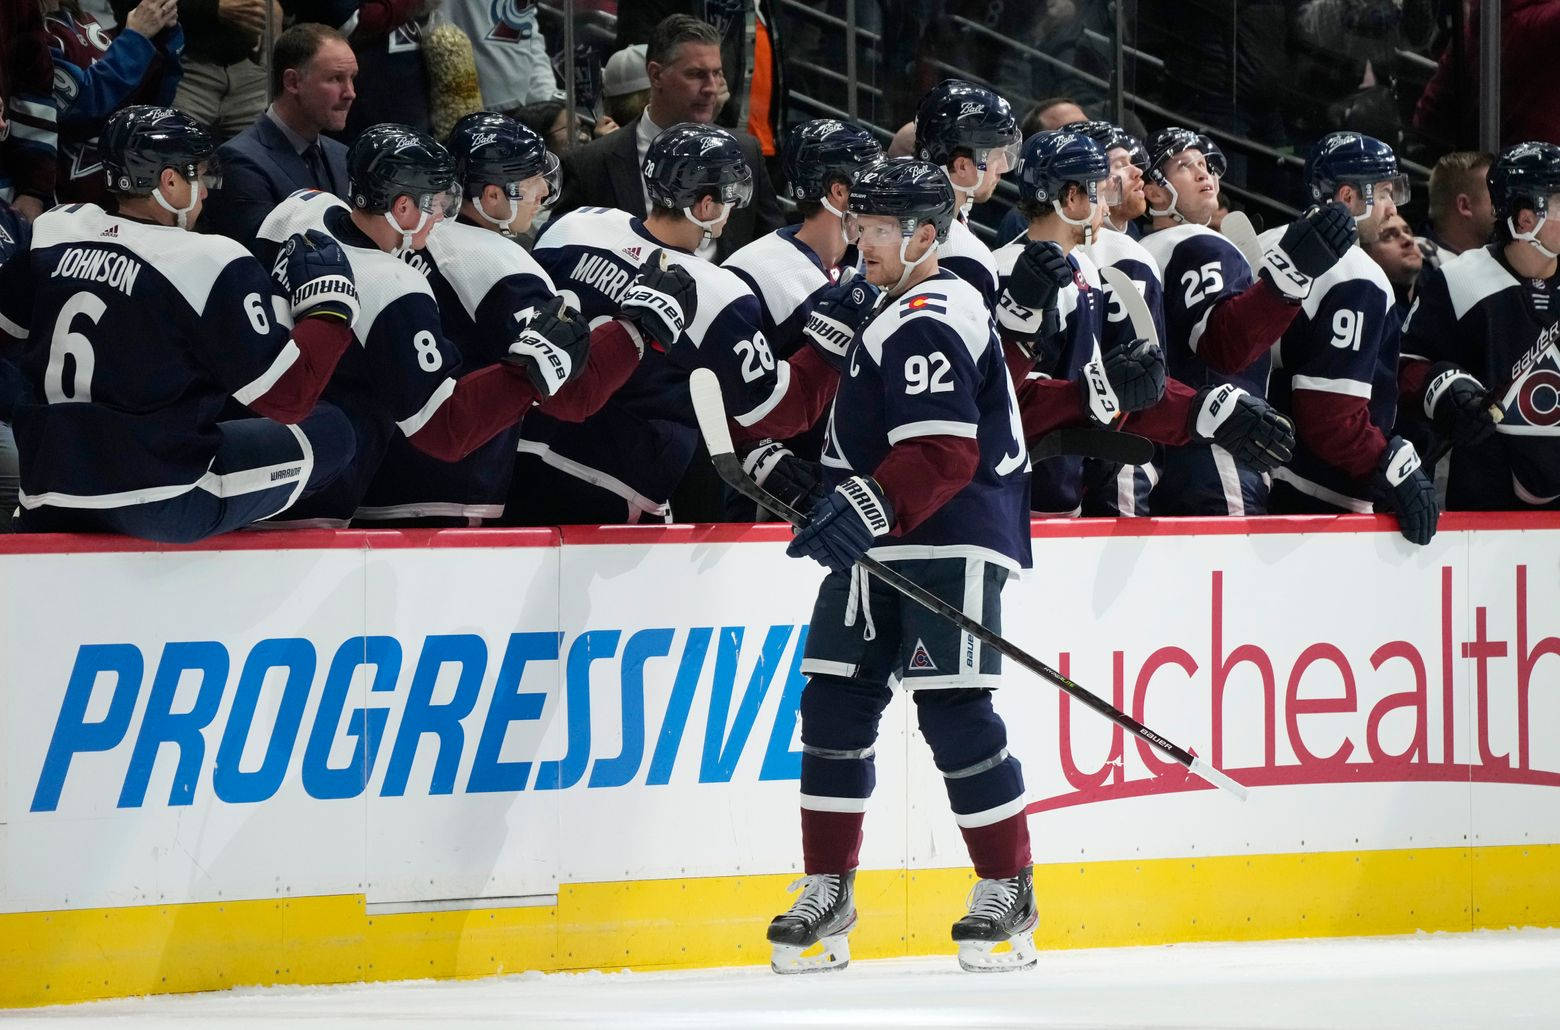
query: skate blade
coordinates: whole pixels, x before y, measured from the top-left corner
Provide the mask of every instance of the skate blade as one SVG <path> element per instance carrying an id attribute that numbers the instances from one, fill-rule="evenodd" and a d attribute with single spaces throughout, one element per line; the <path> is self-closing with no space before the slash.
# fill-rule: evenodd
<path id="1" fill-rule="evenodd" d="M 772 943 L 771 969 L 776 973 L 784 975 L 842 970 L 850 961 L 848 934 L 843 934 L 822 938 L 819 942 L 807 948 L 791 945 Z"/>
<path id="2" fill-rule="evenodd" d="M 959 962 L 962 969 L 968 972 L 1004 972 L 1030 968 L 1037 964 L 1038 958 L 1031 931 L 1025 931 L 1004 942 L 976 941 L 959 941 Z M 1008 950 L 996 951 L 1005 945 Z"/>

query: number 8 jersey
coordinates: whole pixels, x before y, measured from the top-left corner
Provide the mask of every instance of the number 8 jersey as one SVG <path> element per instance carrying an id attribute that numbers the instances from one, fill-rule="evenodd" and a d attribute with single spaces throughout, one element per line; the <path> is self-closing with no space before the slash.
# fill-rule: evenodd
<path id="1" fill-rule="evenodd" d="M 872 475 L 896 444 L 923 436 L 948 436 L 976 440 L 980 457 L 972 480 L 906 534 L 885 536 L 869 553 L 880 560 L 975 557 L 1012 570 L 1031 567 L 1029 524 L 1029 464 L 1012 385 L 996 330 L 981 292 L 945 269 L 885 303 L 854 338 L 830 415 L 822 462 L 827 487 L 853 475 Z"/>

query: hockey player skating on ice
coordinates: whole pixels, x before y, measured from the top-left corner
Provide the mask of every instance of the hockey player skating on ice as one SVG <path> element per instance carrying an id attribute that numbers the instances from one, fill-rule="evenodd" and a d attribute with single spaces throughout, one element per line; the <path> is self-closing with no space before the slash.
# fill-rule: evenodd
<path id="1" fill-rule="evenodd" d="M 1090 137 L 1070 128 L 1038 133 L 1024 142 L 1019 165 L 1020 210 L 1029 218 L 1026 236 L 996 252 L 1003 293 L 998 319 L 1017 391 L 1026 441 L 1034 442 L 1056 428 L 1085 424 L 1123 428 L 1171 446 L 1197 441 L 1219 444 L 1246 466 L 1263 473 L 1289 459 L 1293 442 L 1293 428 L 1264 401 L 1229 383 L 1196 390 L 1165 374 L 1163 355 L 1145 339 L 1153 326 L 1134 327 L 1132 319 L 1110 320 L 1099 272 L 1082 242 L 1101 217 L 1100 189 L 1115 184 L 1105 152 Z M 1081 459 L 1056 456 L 1042 463 L 1035 473 L 1034 497 L 1039 510 L 1065 514 L 1076 510 L 1081 489 Z"/>
<path id="2" fill-rule="evenodd" d="M 958 201 L 943 170 L 923 160 L 890 160 L 859 174 L 851 189 L 849 221 L 869 280 L 886 291 L 882 306 L 853 337 L 822 455 L 828 493 L 809 513 L 787 554 L 816 559 L 828 568 L 812 616 L 803 668 L 810 678 L 801 699 L 801 823 L 805 874 L 798 899 L 769 926 L 773 969 L 782 973 L 844 965 L 856 916 L 853 889 L 866 806 L 874 783 L 873 747 L 895 675 L 908 688 L 978 876 L 968 913 L 953 926 L 966 969 L 1014 968 L 1034 963 L 1032 932 L 1036 921 L 1022 775 L 990 696 L 1000 672 L 998 653 L 863 572 L 855 560 L 869 552 L 995 631 L 1001 624 L 1001 587 L 1010 573 L 1030 564 L 1027 457 L 1019 436 L 1015 404 L 995 328 L 976 289 L 938 266 L 937 248 L 954 220 Z M 803 953 L 821 943 L 822 954 L 812 959 Z M 992 952 L 1009 941 L 1011 952 Z"/>
<path id="3" fill-rule="evenodd" d="M 5 308 L 25 296 L 32 310 L 5 319 L 28 330 L 18 361 L 28 382 L 29 396 L 15 411 L 14 428 L 21 460 L 21 525 L 33 531 L 116 532 L 158 541 L 191 542 L 273 515 L 336 478 L 352 455 L 351 433 L 339 410 L 315 402 L 349 344 L 358 306 L 352 270 L 340 247 L 319 234 L 281 236 L 275 265 L 292 285 L 273 305 L 273 283 L 265 268 L 233 241 L 193 232 L 214 172 L 215 142 L 195 120 L 173 109 L 133 105 L 109 118 L 99 142 L 114 213 L 90 204 L 69 205 L 42 214 L 34 226 L 29 260 L 8 266 Z M 217 421 L 229 398 L 266 417 Z"/>
<path id="4" fill-rule="evenodd" d="M 460 120 L 447 141 L 463 193 L 457 218 L 443 220 L 429 235 L 425 248 L 401 256 L 426 277 L 437 302 L 443 330 L 470 368 L 503 361 L 510 343 L 536 313 L 556 304 L 556 291 L 549 276 L 513 237 L 529 230 L 535 215 L 558 197 L 558 161 L 535 132 L 505 115 L 482 111 Z M 516 421 L 458 462 L 440 461 L 397 434 L 354 517 L 381 525 L 386 520 L 437 518 L 463 526 L 501 517 L 509 494 L 520 424 Z M 567 421 L 579 421 L 595 412 L 635 369 L 644 345 L 642 332 L 631 320 L 604 319 L 592 329 L 585 370 L 551 397 L 538 397 L 537 410 Z"/>
<path id="5" fill-rule="evenodd" d="M 1336 264 L 1315 279 L 1276 351 L 1268 395 L 1295 423 L 1299 444 L 1289 466 L 1274 471 L 1270 510 L 1276 514 L 1372 512 L 1373 498 L 1396 515 L 1403 536 L 1416 544 L 1426 544 L 1435 533 L 1439 510 L 1432 481 L 1420 467 L 1419 456 L 1408 439 L 1389 437 L 1396 417 L 1399 333 L 1391 285 L 1378 264 L 1360 247 L 1351 247 Z M 1362 243 L 1374 243 L 1382 224 L 1408 199 L 1408 184 L 1389 145 L 1355 132 L 1337 132 L 1322 138 L 1311 150 L 1305 171 L 1311 202 L 1342 205 L 1354 217 Z M 1276 245 L 1289 230 L 1280 226 L 1262 234 L 1264 245 Z"/>
<path id="6" fill-rule="evenodd" d="M 1184 128 L 1162 128 L 1148 142 L 1148 181 L 1145 189 L 1153 230 L 1141 242 L 1163 270 L 1165 335 L 1163 341 L 1170 375 L 1194 388 L 1232 384 L 1254 397 L 1265 398 L 1270 362 L 1268 351 L 1295 318 L 1314 278 L 1328 270 L 1353 246 L 1356 238 L 1352 219 L 1341 207 L 1330 204 L 1312 210 L 1289 227 L 1281 241 L 1266 252 L 1261 268 L 1253 270 L 1232 242 L 1207 227 L 1217 209 L 1218 185 L 1225 168 L 1225 159 L 1208 138 Z M 1196 443 L 1167 450 L 1161 482 L 1155 488 L 1152 506 L 1155 515 L 1251 515 L 1265 513 L 1268 482 L 1260 470 L 1243 463 L 1217 444 Z"/>
<path id="7" fill-rule="evenodd" d="M 1452 447 L 1446 506 L 1454 510 L 1516 510 L 1560 507 L 1560 355 L 1560 276 L 1556 270 L 1560 245 L 1560 145 L 1530 141 L 1505 150 L 1491 167 L 1487 177 L 1497 222 L 1495 242 L 1486 247 L 1467 251 L 1422 274 L 1418 299 L 1408 315 L 1403 335 L 1401 380 L 1404 411 L 1424 416 Z"/>

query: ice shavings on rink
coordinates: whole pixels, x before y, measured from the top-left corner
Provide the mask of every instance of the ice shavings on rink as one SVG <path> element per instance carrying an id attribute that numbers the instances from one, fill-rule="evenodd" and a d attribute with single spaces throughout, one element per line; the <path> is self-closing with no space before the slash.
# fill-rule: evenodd
<path id="1" fill-rule="evenodd" d="M 1250 1028 L 1560 1028 L 1560 930 L 1517 931 L 1043 952 L 1036 970 L 1005 974 L 962 974 L 953 956 L 858 962 L 839 972 L 781 978 L 760 967 L 651 973 L 524 974 L 471 981 L 258 988 L 6 1012 L 0 1021 L 8 1028 L 58 1025 L 263 1027 L 302 1023 L 313 1030 L 340 1027 L 499 1025 L 518 1027 L 812 1027 L 883 1028 L 889 1027 Z"/>

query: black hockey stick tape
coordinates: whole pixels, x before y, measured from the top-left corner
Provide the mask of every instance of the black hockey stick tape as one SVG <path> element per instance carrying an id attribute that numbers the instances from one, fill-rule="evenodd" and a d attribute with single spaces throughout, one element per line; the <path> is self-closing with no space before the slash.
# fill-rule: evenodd
<path id="1" fill-rule="evenodd" d="M 1175 744 L 944 601 L 874 558 L 863 556 L 858 563 L 883 583 L 952 623 L 1015 662 L 1048 681 L 1104 717 L 1123 727 L 1208 783 L 1245 800 L 1248 790 L 1229 776 Z M 690 390 L 696 418 L 715 467 L 721 478 L 737 492 L 799 527 L 804 516 L 748 478 L 734 452 L 718 379 L 712 371 L 700 368 L 690 375 Z"/>

